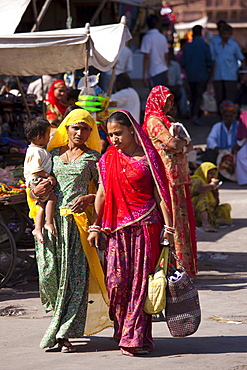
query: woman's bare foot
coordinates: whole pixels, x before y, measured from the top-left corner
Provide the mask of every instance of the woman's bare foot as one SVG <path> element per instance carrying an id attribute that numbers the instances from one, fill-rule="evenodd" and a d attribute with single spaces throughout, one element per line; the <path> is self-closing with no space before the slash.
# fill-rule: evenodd
<path id="1" fill-rule="evenodd" d="M 36 237 L 39 242 L 43 244 L 44 242 L 43 235 L 41 231 L 42 230 L 38 230 L 34 229 L 32 232 L 32 234 Z"/>
<path id="2" fill-rule="evenodd" d="M 229 226 L 232 224 L 228 222 L 223 220 L 224 219 L 218 218 L 217 220 L 219 224 L 219 226 Z"/>
<path id="3" fill-rule="evenodd" d="M 45 229 L 55 237 L 56 237 L 58 236 L 55 228 L 53 224 L 47 224 L 47 222 L 44 226 Z"/>
<path id="4" fill-rule="evenodd" d="M 203 225 L 202 226 L 202 230 L 206 232 L 218 232 L 217 229 L 213 228 L 211 225 L 207 224 Z"/>

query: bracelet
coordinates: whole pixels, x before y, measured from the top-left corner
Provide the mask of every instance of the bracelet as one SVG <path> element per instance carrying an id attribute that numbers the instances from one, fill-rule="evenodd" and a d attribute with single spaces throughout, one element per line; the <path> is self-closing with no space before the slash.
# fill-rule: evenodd
<path id="1" fill-rule="evenodd" d="M 173 227 L 169 227 L 171 226 L 164 225 L 164 228 L 165 232 L 166 232 L 173 235 L 174 233 L 175 235 L 175 228 Z"/>
<path id="2" fill-rule="evenodd" d="M 169 234 L 174 235 L 175 233 L 176 232 L 165 229 L 165 233 L 166 232 Z"/>
<path id="3" fill-rule="evenodd" d="M 91 232 L 101 232 L 101 227 L 98 225 L 90 225 L 88 229 L 89 234 Z"/>
<path id="4" fill-rule="evenodd" d="M 175 231 L 175 228 L 171 226 L 166 225 L 162 225 L 165 227 L 163 228 L 167 228 Z"/>

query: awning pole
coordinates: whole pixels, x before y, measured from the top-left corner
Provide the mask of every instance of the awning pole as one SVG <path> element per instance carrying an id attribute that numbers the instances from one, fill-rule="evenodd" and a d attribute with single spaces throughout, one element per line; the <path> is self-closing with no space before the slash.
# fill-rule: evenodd
<path id="1" fill-rule="evenodd" d="M 42 112 L 43 118 L 46 118 L 46 106 L 45 99 L 46 99 L 44 91 L 44 86 L 43 75 L 42 74 L 40 78 L 41 78 L 42 95 Z"/>
<path id="2" fill-rule="evenodd" d="M 88 86 L 88 72 L 89 74 L 88 67 L 89 50 L 89 36 L 88 39 L 86 43 L 85 61 L 84 76 L 84 80 L 85 84 L 84 85 L 86 89 Z M 88 22 L 85 26 L 85 32 L 88 36 L 90 33 L 90 25 Z"/>
<path id="3" fill-rule="evenodd" d="M 20 83 L 19 77 L 17 76 L 15 76 L 19 91 L 20 91 L 22 96 L 25 107 L 27 111 L 28 117 L 29 118 L 31 118 L 31 115 L 29 107 L 27 103 L 27 102 L 24 92 Z"/>
<path id="4" fill-rule="evenodd" d="M 95 12 L 92 17 L 90 21 L 90 25 L 93 25 L 95 22 L 97 18 L 103 9 L 105 5 L 107 2 L 107 0 L 102 0 Z"/>
<path id="5" fill-rule="evenodd" d="M 107 96 L 110 97 L 112 92 L 113 87 L 115 78 L 115 73 L 117 64 L 116 62 L 114 66 L 113 66 L 111 75 L 109 84 L 107 92 Z"/>
<path id="6" fill-rule="evenodd" d="M 52 0 L 46 0 L 46 1 L 41 10 L 41 11 L 38 16 L 36 20 L 36 24 L 32 27 L 31 32 L 33 32 L 39 29 L 39 26 L 49 6 Z"/>

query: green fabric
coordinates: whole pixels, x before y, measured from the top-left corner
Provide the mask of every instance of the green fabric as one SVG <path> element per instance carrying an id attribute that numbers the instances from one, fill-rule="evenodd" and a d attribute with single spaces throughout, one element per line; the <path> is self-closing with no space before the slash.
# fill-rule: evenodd
<path id="1" fill-rule="evenodd" d="M 67 164 L 62 161 L 59 157 L 59 148 L 52 151 L 53 157 L 53 173 L 56 178 L 58 183 L 55 187 L 55 191 L 58 198 L 54 217 L 58 238 L 54 238 L 44 230 L 44 244 L 36 242 L 36 254 L 39 272 L 40 295 L 42 304 L 46 311 L 53 311 L 51 322 L 42 339 L 40 344 L 41 348 L 52 347 L 56 344 L 56 339 L 61 338 L 79 338 L 83 337 L 87 311 L 89 270 L 85 254 L 81 245 L 79 233 L 73 215 L 69 215 L 65 217 L 60 216 L 59 208 L 69 208 L 77 196 L 87 194 L 87 189 L 89 182 L 93 177 L 96 183 L 98 179 L 96 164 L 101 154 L 91 150 L 74 162 Z"/>

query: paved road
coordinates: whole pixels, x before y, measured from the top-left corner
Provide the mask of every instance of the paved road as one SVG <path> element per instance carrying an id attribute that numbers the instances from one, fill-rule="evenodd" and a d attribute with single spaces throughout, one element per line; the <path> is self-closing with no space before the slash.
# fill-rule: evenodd
<path id="1" fill-rule="evenodd" d="M 135 370 L 161 369 L 184 370 L 247 370 L 247 316 L 246 303 L 247 259 L 246 255 L 247 235 L 247 187 L 242 187 L 230 182 L 224 182 L 220 190 L 221 202 L 229 202 L 232 207 L 232 215 L 234 222 L 234 226 L 226 229 L 220 229 L 217 234 L 212 233 L 198 232 L 198 243 L 199 273 L 195 283 L 198 289 L 202 308 L 202 321 L 198 331 L 192 336 L 185 338 L 172 338 L 169 333 L 165 322 L 154 322 L 153 327 L 156 349 L 154 353 L 142 358 L 131 358 L 121 355 L 112 337 L 112 330 L 108 329 L 99 334 L 92 337 L 73 341 L 77 344 L 78 352 L 74 354 L 63 354 L 54 349 L 46 351 L 39 349 L 39 342 L 48 324 L 50 317 L 45 315 L 39 300 L 36 281 L 31 281 L 26 285 L 0 290 L 0 324 L 1 330 L 0 341 L 1 355 L 0 370 L 40 370 L 45 368 L 50 370 L 111 369 L 123 370 L 128 368 Z M 191 127 L 195 144 L 205 144 L 205 133 L 210 129 L 212 122 L 205 122 L 205 128 Z"/>

